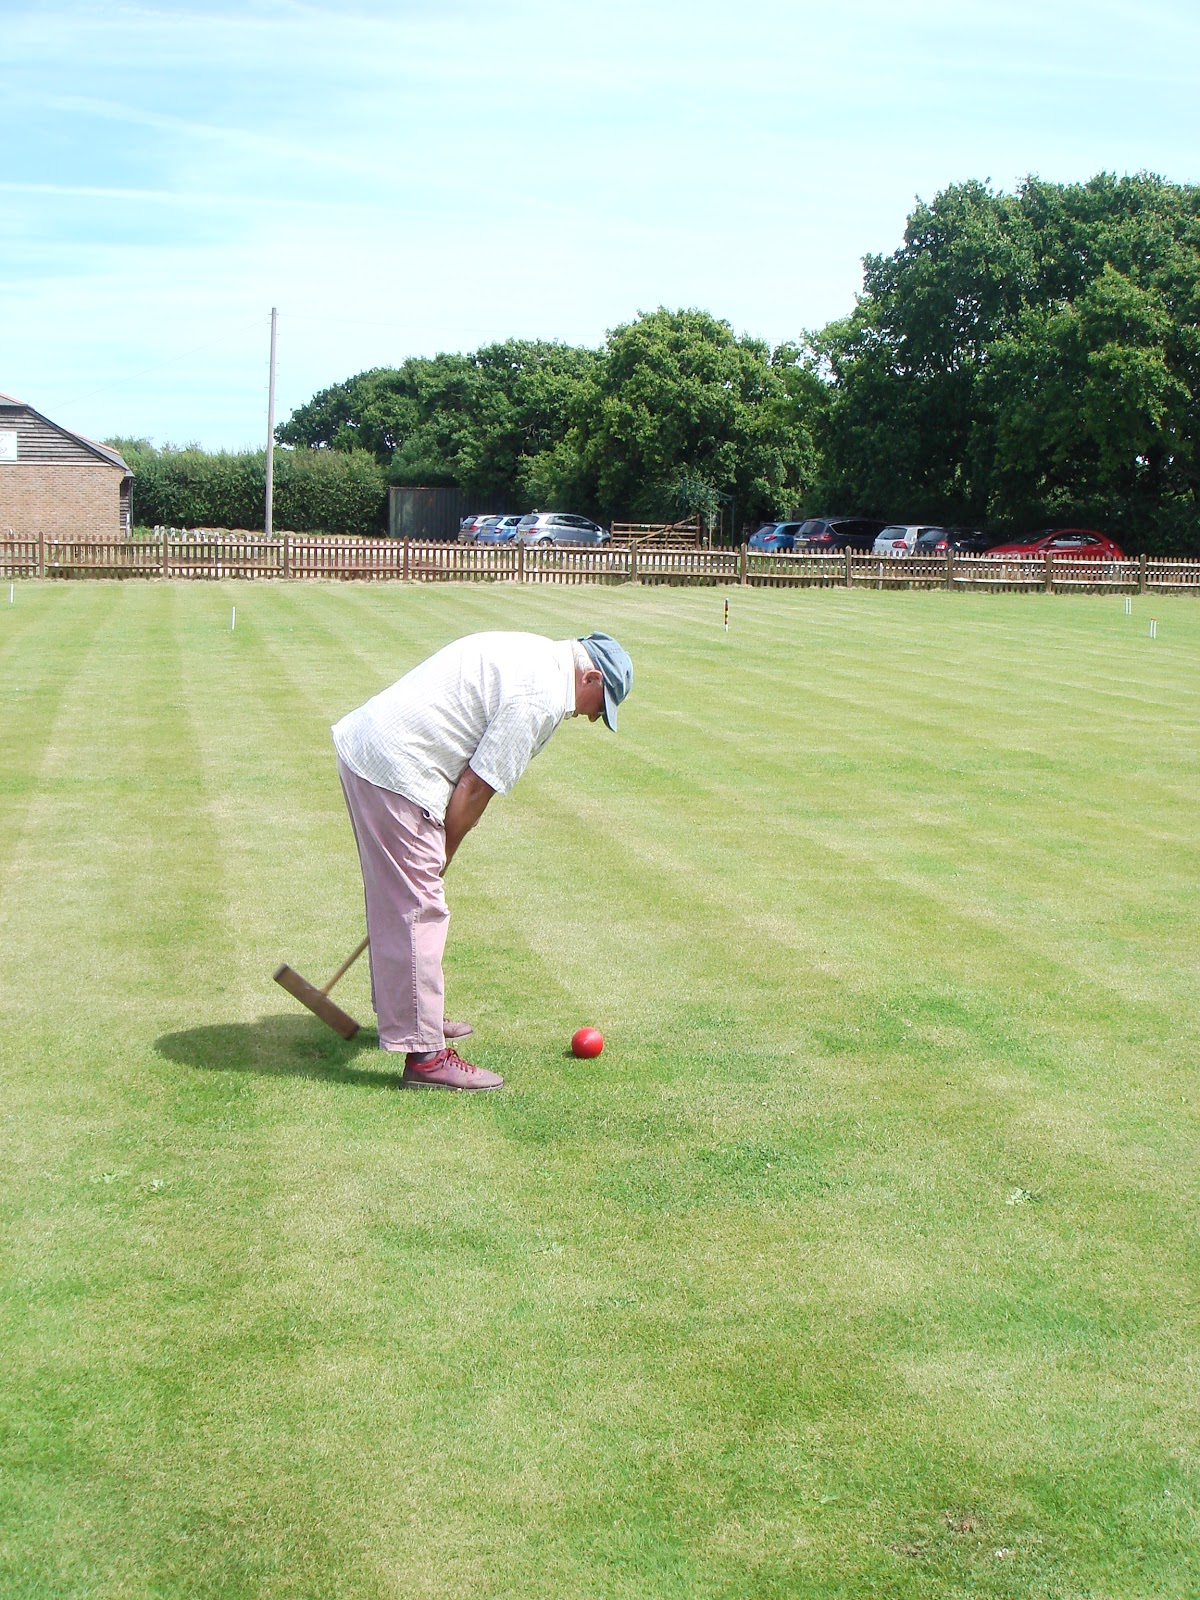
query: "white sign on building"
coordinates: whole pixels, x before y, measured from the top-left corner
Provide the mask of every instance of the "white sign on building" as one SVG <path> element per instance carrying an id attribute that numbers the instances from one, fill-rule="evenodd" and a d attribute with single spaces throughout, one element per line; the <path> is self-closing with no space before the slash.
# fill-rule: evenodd
<path id="1" fill-rule="evenodd" d="M 18 435 L 16 430 L 0 430 L 0 462 L 15 462 L 18 458 Z"/>

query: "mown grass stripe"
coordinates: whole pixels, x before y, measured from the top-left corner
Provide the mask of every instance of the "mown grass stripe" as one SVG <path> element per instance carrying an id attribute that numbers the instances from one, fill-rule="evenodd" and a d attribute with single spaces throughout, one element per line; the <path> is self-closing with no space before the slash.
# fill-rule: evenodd
<path id="1" fill-rule="evenodd" d="M 82 661 L 117 594 L 111 590 L 90 601 L 77 591 L 53 593 L 45 587 L 23 594 L 19 615 L 10 615 L 0 643 L 0 669 L 6 689 L 6 712 L 0 728 L 0 838 L 5 872 L 10 870 L 19 852 L 27 815 L 36 795 L 41 768 L 54 760 L 55 727 L 86 669 Z"/>

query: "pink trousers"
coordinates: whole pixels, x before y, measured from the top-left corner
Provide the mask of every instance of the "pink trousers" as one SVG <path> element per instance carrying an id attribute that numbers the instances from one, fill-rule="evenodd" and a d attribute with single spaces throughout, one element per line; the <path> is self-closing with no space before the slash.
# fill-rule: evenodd
<path id="1" fill-rule="evenodd" d="M 366 781 L 338 759 L 338 769 L 356 840 L 364 884 L 373 1006 L 377 1016 L 380 1047 L 390 1051 L 435 1051 L 443 1048 L 444 982 L 442 965 L 449 918 L 441 875 L 445 860 L 445 829 L 427 811 L 402 796 Z"/>

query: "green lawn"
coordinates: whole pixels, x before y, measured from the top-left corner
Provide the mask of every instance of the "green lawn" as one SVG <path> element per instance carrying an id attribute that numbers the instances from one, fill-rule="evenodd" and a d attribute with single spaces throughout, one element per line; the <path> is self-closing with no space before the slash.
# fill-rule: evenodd
<path id="1" fill-rule="evenodd" d="M 1098 598 L 731 591 L 731 632 L 721 631 L 722 590 L 22 584 L 0 614 L 4 709 L 0 771 L 0 1064 L 0 1593 L 8 1600 L 540 1597 L 1194 1597 L 1200 1590 L 1199 1166 L 1200 606 L 1186 600 Z M 499 1096 L 403 1094 L 369 1027 L 345 1045 L 270 982 L 281 959 L 322 982 L 362 936 L 361 889 L 327 726 L 449 637 L 498 625 L 563 635 L 607 628 L 631 649 L 638 677 L 619 734 L 569 723 L 465 845 L 450 874 L 449 1010 L 476 1023 L 470 1056 L 509 1078 Z M 575 1064 L 565 1046 L 583 1022 L 607 1034 L 599 1061 Z M 336 992 L 370 1020 L 365 961 Z"/>

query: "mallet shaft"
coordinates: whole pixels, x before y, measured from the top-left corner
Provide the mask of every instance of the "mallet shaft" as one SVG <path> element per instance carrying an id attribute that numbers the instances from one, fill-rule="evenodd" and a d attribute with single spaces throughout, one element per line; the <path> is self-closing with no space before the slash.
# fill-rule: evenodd
<path id="1" fill-rule="evenodd" d="M 350 967 L 361 955 L 366 949 L 369 943 L 369 934 L 361 942 L 347 959 L 334 974 L 321 991 L 322 994 L 328 995 L 329 992 Z"/>

